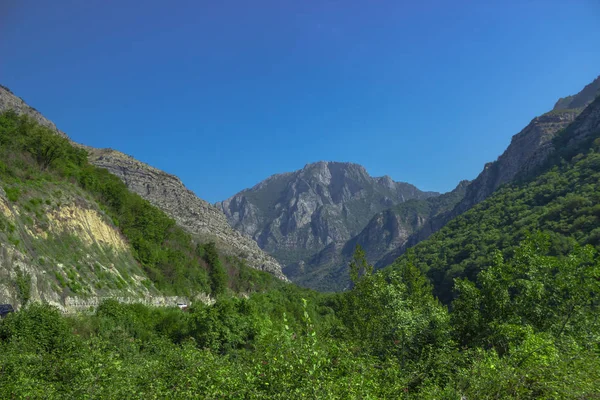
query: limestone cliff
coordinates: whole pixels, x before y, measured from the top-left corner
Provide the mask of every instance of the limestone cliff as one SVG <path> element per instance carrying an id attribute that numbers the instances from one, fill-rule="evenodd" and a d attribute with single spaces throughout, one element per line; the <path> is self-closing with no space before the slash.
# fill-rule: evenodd
<path id="1" fill-rule="evenodd" d="M 179 178 L 152 167 L 120 152 L 110 149 L 95 149 L 89 148 L 89 159 L 91 163 L 99 167 L 104 168 L 121 179 L 130 190 L 138 194 L 173 218 L 181 227 L 205 240 L 214 240 L 220 248 L 230 253 L 245 259 L 250 267 L 272 273 L 281 279 L 286 279 L 281 271 L 281 267 L 276 260 L 262 251 L 254 241 L 231 228 L 227 222 L 225 215 L 216 207 L 201 199 L 183 185 Z"/>
<path id="2" fill-rule="evenodd" d="M 309 164 L 299 171 L 275 175 L 249 189 L 243 191 L 217 205 L 225 214 L 231 226 L 254 239 L 260 247 L 274 256 L 285 266 L 305 260 L 329 246 L 339 246 L 361 231 L 375 214 L 387 208 L 411 199 L 423 199 L 438 195 L 437 193 L 423 192 L 408 183 L 395 182 L 388 176 L 377 178 L 371 177 L 363 167 L 357 164 L 334 162 L 320 162 Z"/>

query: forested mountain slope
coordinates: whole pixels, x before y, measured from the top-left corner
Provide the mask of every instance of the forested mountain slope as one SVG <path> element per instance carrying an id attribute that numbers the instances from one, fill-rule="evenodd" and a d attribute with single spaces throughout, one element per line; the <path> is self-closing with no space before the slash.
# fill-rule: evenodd
<path id="1" fill-rule="evenodd" d="M 487 198 L 502 185 L 512 182 L 519 177 L 534 171 L 548 159 L 555 149 L 554 140 L 556 135 L 571 124 L 577 117 L 600 93 L 600 76 L 591 83 L 587 85 L 577 94 L 559 99 L 551 111 L 533 119 L 524 129 L 513 137 L 509 146 L 496 161 L 487 163 L 481 173 L 470 183 L 462 200 L 449 212 L 432 218 L 429 229 L 420 230 L 414 234 L 404 243 L 381 258 L 377 263 L 378 268 L 389 265 L 408 248 L 420 242 L 442 227 L 453 218 L 461 214 Z"/>
<path id="2" fill-rule="evenodd" d="M 598 247 L 600 242 L 600 99 L 599 97 L 587 107 L 570 126 L 553 139 L 552 146 L 557 149 L 544 163 L 522 175 L 515 183 L 502 187 L 486 200 L 451 221 L 438 232 L 409 251 L 391 266 L 392 270 L 408 262 L 412 262 L 428 275 L 434 285 L 436 293 L 445 303 L 452 298 L 452 289 L 455 278 L 466 277 L 474 281 L 479 272 L 492 264 L 495 250 L 500 250 L 505 257 L 512 257 L 517 245 L 531 233 L 540 230 L 548 233 L 551 239 L 550 252 L 556 255 L 568 254 L 580 245 L 589 244 Z"/>

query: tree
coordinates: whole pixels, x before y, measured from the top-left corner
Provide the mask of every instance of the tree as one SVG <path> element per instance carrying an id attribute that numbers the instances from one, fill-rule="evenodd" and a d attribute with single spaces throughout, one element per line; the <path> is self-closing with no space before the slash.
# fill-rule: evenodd
<path id="1" fill-rule="evenodd" d="M 222 264 L 214 242 L 210 242 L 204 246 L 204 258 L 209 266 L 209 276 L 212 296 L 216 296 L 224 293 L 227 286 L 227 280 L 228 282 L 227 274 Z"/>
<path id="2" fill-rule="evenodd" d="M 67 140 L 55 134 L 49 134 L 44 127 L 36 126 L 31 130 L 26 147 L 27 151 L 31 153 L 34 157 L 42 170 L 46 170 L 53 162 L 64 157 L 66 155 L 69 145 Z"/>
<path id="3" fill-rule="evenodd" d="M 350 279 L 355 286 L 361 277 L 366 275 L 369 276 L 373 273 L 373 266 L 369 264 L 366 258 L 366 254 L 362 248 L 359 244 L 357 244 L 351 261 L 349 265 Z"/>

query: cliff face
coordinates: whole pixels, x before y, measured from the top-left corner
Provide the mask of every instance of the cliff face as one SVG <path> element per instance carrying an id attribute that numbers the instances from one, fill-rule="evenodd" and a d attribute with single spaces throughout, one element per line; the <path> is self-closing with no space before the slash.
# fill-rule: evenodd
<path id="1" fill-rule="evenodd" d="M 122 153 L 109 149 L 93 149 L 89 148 L 89 159 L 92 164 L 105 169 L 117 176 L 126 184 L 128 188 L 162 210 L 176 221 L 178 225 L 205 240 L 214 240 L 221 249 L 231 254 L 245 258 L 250 267 L 271 273 L 282 279 L 285 278 L 277 261 L 262 251 L 254 241 L 234 230 L 228 224 L 224 214 L 216 207 L 199 198 L 192 192 L 186 188 L 179 178 L 152 167 Z"/>
<path id="2" fill-rule="evenodd" d="M 251 236 L 261 247 L 286 265 L 305 260 L 328 246 L 336 246 L 344 243 L 363 229 L 373 215 L 387 208 L 411 199 L 423 199 L 437 195 L 437 193 L 423 192 L 412 185 L 394 181 L 388 177 L 375 178 L 370 176 L 362 166 L 356 164 L 332 162 L 319 162 L 306 165 L 303 169 L 295 172 L 272 176 L 254 187 L 243 191 L 217 205 L 225 214 L 231 226 L 243 233 Z"/>
<path id="3" fill-rule="evenodd" d="M 301 285 L 324 291 L 336 291 L 346 289 L 350 285 L 348 266 L 357 245 L 361 246 L 365 252 L 369 262 L 375 264 L 389 252 L 403 245 L 416 233 L 431 228 L 432 221 L 436 217 L 449 212 L 464 196 L 468 181 L 463 181 L 452 191 L 438 196 L 425 199 L 412 199 L 382 211 L 374 215 L 360 233 L 341 244 L 332 243 L 314 256 L 308 260 L 285 266 L 284 271 L 291 280 Z"/>
<path id="4" fill-rule="evenodd" d="M 457 207 L 455 215 L 462 213 L 485 199 L 499 187 L 504 184 L 512 181 L 518 174 L 525 173 L 540 165 L 552 151 L 552 140 L 556 134 L 574 121 L 581 110 L 565 110 L 548 113 L 535 118 L 520 132 L 513 137 L 509 146 L 496 161 L 486 164 L 483 170 L 467 189 L 465 197 Z"/>
<path id="5" fill-rule="evenodd" d="M 596 129 L 594 125 L 598 121 L 591 114 L 597 112 L 597 99 L 600 94 L 600 76 L 578 93 L 574 95 L 559 99 L 551 111 L 533 119 L 524 129 L 513 137 L 509 146 L 496 161 L 486 164 L 483 170 L 477 177 L 466 189 L 465 196 L 452 211 L 433 218 L 420 230 L 409 237 L 405 243 L 394 249 L 380 259 L 375 266 L 380 268 L 389 265 L 408 248 L 422 241 L 441 228 L 450 220 L 468 210 L 484 200 L 503 184 L 507 184 L 526 177 L 544 164 L 558 149 L 555 139 L 560 132 L 569 128 L 569 142 L 561 143 L 560 146 L 565 146 L 580 142 Z"/>

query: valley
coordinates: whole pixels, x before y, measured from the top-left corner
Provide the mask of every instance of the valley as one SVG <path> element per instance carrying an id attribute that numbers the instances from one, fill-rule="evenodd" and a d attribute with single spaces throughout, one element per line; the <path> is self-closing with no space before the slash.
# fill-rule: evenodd
<path id="1" fill-rule="evenodd" d="M 92 398 L 379 399 L 596 398 L 600 378 L 600 76 L 576 94 L 558 100 L 552 110 L 531 120 L 496 160 L 486 164 L 474 181 L 462 180 L 448 193 L 423 191 L 409 183 L 371 176 L 362 165 L 321 160 L 289 173 L 277 174 L 214 205 L 200 198 L 178 178 L 114 149 L 98 149 L 78 143 L 4 86 L 0 87 L 0 336 L 0 398 Z"/>

